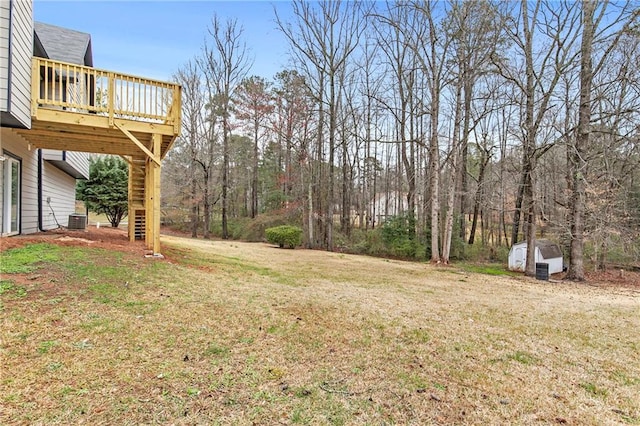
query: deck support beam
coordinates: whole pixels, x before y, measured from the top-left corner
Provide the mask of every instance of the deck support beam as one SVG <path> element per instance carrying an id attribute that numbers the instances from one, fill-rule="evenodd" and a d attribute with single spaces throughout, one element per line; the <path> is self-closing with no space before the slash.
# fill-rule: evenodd
<path id="1" fill-rule="evenodd" d="M 151 151 L 130 132 L 125 128 L 116 122 L 115 126 L 125 134 L 130 140 L 136 144 L 141 151 L 142 151 L 159 166 L 160 164 L 160 149 L 155 153 Z M 153 134 L 153 137 L 159 136 L 161 142 L 161 135 Z M 155 144 L 155 140 L 151 143 Z"/>

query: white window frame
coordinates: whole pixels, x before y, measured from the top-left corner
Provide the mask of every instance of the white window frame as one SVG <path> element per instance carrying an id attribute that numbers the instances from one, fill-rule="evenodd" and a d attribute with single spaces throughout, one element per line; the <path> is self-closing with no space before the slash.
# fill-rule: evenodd
<path id="1" fill-rule="evenodd" d="M 19 234 L 21 230 L 21 212 L 22 190 L 22 162 L 20 158 L 11 154 L 7 151 L 3 151 L 2 170 L 3 177 L 2 182 L 2 220 L 0 224 L 0 231 L 2 236 L 9 236 Z M 12 185 L 13 181 L 12 176 L 13 167 L 17 165 L 16 193 L 16 201 L 15 210 L 12 201 L 13 190 Z"/>

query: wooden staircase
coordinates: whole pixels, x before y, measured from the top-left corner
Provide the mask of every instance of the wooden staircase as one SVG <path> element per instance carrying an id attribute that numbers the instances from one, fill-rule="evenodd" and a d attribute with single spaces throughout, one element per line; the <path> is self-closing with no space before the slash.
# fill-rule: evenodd
<path id="1" fill-rule="evenodd" d="M 130 159 L 129 176 L 129 235 L 131 240 L 145 240 L 146 234 L 145 187 L 145 173 L 146 161 L 144 157 Z"/>

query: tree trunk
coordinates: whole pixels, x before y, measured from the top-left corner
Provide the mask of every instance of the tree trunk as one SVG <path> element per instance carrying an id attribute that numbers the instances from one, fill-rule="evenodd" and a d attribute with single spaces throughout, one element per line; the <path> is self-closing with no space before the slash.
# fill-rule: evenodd
<path id="1" fill-rule="evenodd" d="M 336 91 L 335 71 L 333 69 L 329 75 L 329 105 L 330 109 L 329 120 L 329 152 L 328 165 L 329 169 L 328 176 L 328 192 L 326 208 L 326 248 L 329 252 L 334 250 L 333 233 L 334 196 L 335 172 L 334 161 L 335 163 L 335 142 L 337 123 L 337 116 L 338 110 L 337 105 L 338 99 Z"/>
<path id="2" fill-rule="evenodd" d="M 317 154 L 315 179 L 312 186 L 317 190 L 314 191 L 315 195 L 314 208 L 316 213 L 317 225 L 313 247 L 321 246 L 326 249 L 326 247 L 323 243 L 325 237 L 326 231 L 324 224 L 325 220 L 323 220 L 325 213 L 324 209 L 325 201 L 323 198 L 323 190 L 325 183 L 325 175 L 324 138 L 325 116 L 326 114 L 324 106 L 325 100 L 324 74 L 320 74 L 318 88 L 318 98 L 317 102 L 318 106 L 317 132 L 316 139 L 316 156 Z"/>
<path id="3" fill-rule="evenodd" d="M 525 274 L 529 276 L 535 276 L 535 204 L 532 180 L 532 176 L 534 165 L 534 159 L 536 143 L 535 139 L 537 132 L 534 115 L 536 90 L 535 92 L 536 77 L 534 69 L 533 52 L 533 25 L 530 26 L 528 11 L 528 6 L 525 1 L 521 7 L 523 14 L 523 20 L 524 26 L 523 30 L 525 39 L 524 47 L 526 79 L 525 86 L 525 106 L 523 160 L 523 176 L 522 180 L 523 184 L 523 197 L 527 202 L 527 227 L 526 232 L 527 250 Z"/>
<path id="4" fill-rule="evenodd" d="M 209 170 L 205 170 L 204 177 L 203 205 L 204 215 L 204 223 L 203 238 L 208 239 L 210 238 L 211 208 L 210 193 L 210 177 L 208 171 Z"/>
<path id="5" fill-rule="evenodd" d="M 468 243 L 469 245 L 473 245 L 475 240 L 475 236 L 477 229 L 478 215 L 479 215 L 482 197 L 482 191 L 487 167 L 489 163 L 491 157 L 490 153 L 483 149 L 481 156 L 480 163 L 480 167 L 478 179 L 477 187 L 474 199 L 474 208 L 471 228 Z"/>
<path id="6" fill-rule="evenodd" d="M 430 146 L 430 160 L 429 158 L 430 169 L 431 214 L 431 261 L 436 263 L 440 262 L 439 244 L 438 240 L 439 234 L 439 213 L 440 209 L 439 194 L 439 161 L 438 126 L 439 94 L 439 88 L 435 87 L 439 82 L 433 82 L 434 86 L 432 93 L 432 105 Z"/>
<path id="7" fill-rule="evenodd" d="M 192 160 L 192 163 L 190 168 L 191 176 L 191 183 L 190 187 L 191 195 L 191 234 L 192 238 L 197 238 L 198 228 L 198 213 L 197 192 L 197 181 L 195 175 L 195 168 L 196 162 Z"/>
<path id="8" fill-rule="evenodd" d="M 308 200 L 308 241 L 307 245 L 309 249 L 314 247 L 313 240 L 314 242 L 313 219 L 313 190 L 312 192 L 313 184 L 309 178 L 307 201 Z"/>
<path id="9" fill-rule="evenodd" d="M 444 231 L 442 254 L 442 260 L 445 264 L 449 264 L 453 231 L 453 226 L 455 202 L 456 197 L 455 190 L 457 186 L 458 165 L 459 139 L 462 112 L 461 109 L 462 84 L 458 81 L 455 102 L 454 126 L 451 145 L 451 154 L 450 172 L 451 180 L 447 197 L 447 206 Z"/>
<path id="10" fill-rule="evenodd" d="M 527 245 L 527 253 L 525 274 L 528 276 L 535 276 L 535 272 L 536 268 L 535 263 L 536 229 L 535 216 L 535 206 L 533 190 L 533 182 L 530 169 L 527 172 L 527 182 L 525 186 L 525 196 L 527 200 L 528 207 L 526 235 Z"/>
<path id="11" fill-rule="evenodd" d="M 257 119 L 254 122 L 254 136 L 252 170 L 251 198 L 251 218 L 255 218 L 258 213 L 258 189 L 259 181 L 258 183 L 259 153 L 258 139 L 259 123 Z"/>
<path id="12" fill-rule="evenodd" d="M 583 20 L 583 28 L 581 44 L 580 89 L 580 99 L 577 135 L 573 149 L 570 155 L 573 185 L 571 199 L 570 226 L 571 232 L 569 266 L 565 279 L 576 281 L 581 281 L 585 280 L 583 254 L 584 215 L 586 200 L 585 182 L 586 166 L 586 149 L 589 145 L 591 112 L 591 89 L 593 76 L 592 65 L 592 47 L 594 35 L 594 24 L 593 20 L 595 3 L 589 0 L 583 0 L 582 4 Z"/>
<path id="13" fill-rule="evenodd" d="M 223 121 L 223 164 L 222 187 L 221 202 L 222 200 L 222 239 L 229 239 L 228 228 L 227 210 L 228 208 L 228 196 L 229 174 L 229 138 L 227 117 L 226 119 L 226 112 Z"/>
<path id="14" fill-rule="evenodd" d="M 463 77 L 465 81 L 464 86 L 464 116 L 461 145 L 462 151 L 460 166 L 461 166 L 460 174 L 461 178 L 460 205 L 460 231 L 460 238 L 464 241 L 466 238 L 466 227 L 465 212 L 468 195 L 468 172 L 467 168 L 468 158 L 468 143 L 470 131 L 472 91 L 472 86 L 471 77 L 467 75 L 470 71 L 466 68 Z"/>
<path id="15" fill-rule="evenodd" d="M 347 134 L 346 129 L 342 133 L 342 142 L 343 146 L 342 153 L 342 203 L 341 226 L 341 230 L 346 236 L 350 236 L 350 217 L 351 213 L 350 202 L 350 178 L 347 145 Z"/>

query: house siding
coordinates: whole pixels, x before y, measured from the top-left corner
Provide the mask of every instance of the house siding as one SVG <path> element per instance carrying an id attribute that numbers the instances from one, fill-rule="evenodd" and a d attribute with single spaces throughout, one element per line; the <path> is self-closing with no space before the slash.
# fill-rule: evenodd
<path id="1" fill-rule="evenodd" d="M 32 3 L 27 1 L 13 1 L 1 0 L 0 5 L 0 111 L 10 113 L 10 117 L 16 120 L 23 127 L 30 128 L 31 124 L 30 106 L 31 66 L 33 46 L 33 16 Z"/>
<path id="2" fill-rule="evenodd" d="M 89 165 L 90 167 L 89 155 L 88 153 L 82 152 L 66 151 L 66 161 L 77 171 L 85 178 L 88 179 L 89 177 Z"/>
<path id="3" fill-rule="evenodd" d="M 21 234 L 27 234 L 38 232 L 38 150 L 28 150 L 28 142 L 11 130 L 3 127 L 0 135 L 2 143 L 1 149 L 9 152 L 21 160 Z M 42 230 L 56 229 L 58 225 L 67 226 L 68 215 L 75 213 L 75 191 L 76 179 L 54 166 L 43 161 L 42 168 Z M 0 203 L 4 202 L 0 198 Z"/>
<path id="4" fill-rule="evenodd" d="M 49 161 L 53 162 L 54 165 L 64 171 L 68 174 L 78 178 L 88 179 L 89 175 L 89 154 L 84 152 L 62 151 L 57 150 L 43 149 L 43 159 Z"/>
<path id="5" fill-rule="evenodd" d="M 39 150 L 30 148 L 28 141 L 8 127 L 0 127 L 0 153 L 5 152 L 20 159 L 20 233 L 27 234 L 68 225 L 68 215 L 75 213 L 75 195 L 76 177 L 89 177 L 89 154 L 83 153 L 43 150 L 43 161 L 40 161 Z M 0 0 L 0 113 L 3 126 L 31 128 L 31 76 L 34 39 L 33 2 L 20 0 Z M 0 208 L 4 201 L 0 192 Z M 45 156 L 49 156 L 49 161 L 44 161 Z M 38 179 L 40 171 L 42 180 Z"/>
<path id="6" fill-rule="evenodd" d="M 3 0 L 0 3 L 0 111 L 4 112 L 8 111 L 8 87 L 9 65 L 9 38 L 10 28 L 9 30 L 10 21 L 9 16 L 10 12 L 9 1 Z"/>
<path id="7" fill-rule="evenodd" d="M 26 234 L 33 233 L 38 231 L 37 181 L 37 150 L 29 150 L 27 141 L 8 128 L 0 128 L 1 145 L 2 151 L 6 150 L 21 160 L 21 233 Z"/>
<path id="8" fill-rule="evenodd" d="M 75 190 L 76 180 L 61 170 L 50 164 L 43 162 L 42 176 L 43 180 L 42 191 L 42 226 L 43 230 L 57 229 L 59 225 L 67 227 L 68 223 L 68 216 L 75 212 Z"/>
<path id="9" fill-rule="evenodd" d="M 11 61 L 10 65 L 11 81 L 11 113 L 22 123 L 29 129 L 31 125 L 30 103 L 31 95 L 31 78 L 33 43 L 33 6 L 31 1 L 12 1 L 12 9 Z"/>

